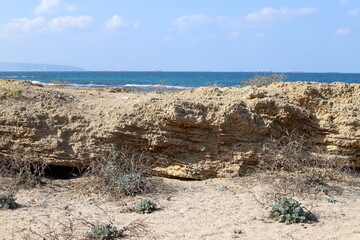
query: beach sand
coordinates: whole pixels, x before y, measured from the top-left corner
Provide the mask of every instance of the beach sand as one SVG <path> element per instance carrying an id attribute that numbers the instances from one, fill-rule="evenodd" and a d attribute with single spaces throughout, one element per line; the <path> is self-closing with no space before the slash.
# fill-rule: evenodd
<path id="1" fill-rule="evenodd" d="M 258 181 L 255 176 L 241 178 L 217 179 L 198 181 L 184 181 L 172 179 L 156 179 L 162 181 L 163 191 L 134 197 L 125 197 L 115 201 L 111 201 L 103 196 L 83 194 L 77 186 L 81 186 L 88 179 L 82 178 L 67 180 L 53 180 L 45 179 L 46 185 L 28 190 L 22 190 L 16 194 L 17 202 L 22 206 L 14 210 L 2 210 L 0 220 L 0 239 L 4 240 L 13 239 L 40 239 L 34 232 L 44 236 L 52 231 L 63 234 L 70 229 L 61 224 L 68 226 L 70 222 L 74 223 L 75 229 L 74 234 L 79 237 L 74 239 L 83 239 L 84 234 L 90 230 L 89 225 L 84 224 L 83 220 L 96 224 L 112 222 L 116 226 L 120 228 L 134 221 L 143 221 L 147 226 L 147 233 L 136 236 L 128 236 L 127 239 L 230 239 L 234 238 L 247 239 L 336 239 L 352 240 L 360 239 L 360 197 L 359 184 L 328 183 L 338 191 L 329 193 L 339 202 L 331 203 L 325 200 L 326 196 L 323 192 L 295 198 L 318 217 L 318 222 L 288 225 L 267 219 L 269 209 L 265 205 L 269 202 L 266 196 L 270 189 L 269 185 Z M 151 198 L 157 204 L 158 210 L 150 214 L 141 214 L 131 211 L 136 202 L 143 197 Z M 236 228 L 242 229 L 242 234 L 236 234 L 232 232 Z"/>

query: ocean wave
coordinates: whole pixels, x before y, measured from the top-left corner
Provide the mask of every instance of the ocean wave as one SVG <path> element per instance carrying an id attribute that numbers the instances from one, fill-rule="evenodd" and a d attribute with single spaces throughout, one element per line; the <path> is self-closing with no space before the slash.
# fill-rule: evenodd
<path id="1" fill-rule="evenodd" d="M 45 84 L 39 81 L 31 81 L 32 83 L 37 84 Z"/>
<path id="2" fill-rule="evenodd" d="M 188 89 L 192 89 L 192 87 L 176 86 L 169 85 L 155 84 L 126 84 L 122 86 L 125 87 L 129 87 L 146 88 L 158 88 L 175 89 L 184 89 L 184 90 Z"/>
<path id="3" fill-rule="evenodd" d="M 65 85 L 75 87 L 86 87 L 103 88 L 110 87 L 109 85 L 97 84 L 89 83 L 91 84 L 84 84 L 68 83 L 64 82 Z M 52 82 L 30 81 L 32 82 L 32 83 L 46 85 L 50 85 L 54 86 L 55 85 L 60 85 Z"/>
<path id="4" fill-rule="evenodd" d="M 4 78 L 14 79 L 21 78 L 35 78 L 32 76 L 1 76 Z"/>
<path id="5" fill-rule="evenodd" d="M 80 87 L 92 87 L 97 88 L 95 87 L 102 88 L 110 87 L 109 85 L 95 84 L 92 83 L 88 84 L 80 84 L 70 83 L 66 85 L 69 85 L 67 86 Z"/>

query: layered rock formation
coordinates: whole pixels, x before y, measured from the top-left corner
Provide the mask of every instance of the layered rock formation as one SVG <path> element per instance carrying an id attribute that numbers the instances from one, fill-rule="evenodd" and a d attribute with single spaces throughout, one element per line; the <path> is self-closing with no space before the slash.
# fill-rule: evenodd
<path id="1" fill-rule="evenodd" d="M 64 88 L 47 87 L 24 82 L 0 80 L 0 159 L 7 157 L 16 151 L 33 153 L 37 160 L 43 160 L 54 165 L 77 166 L 84 166 L 101 155 L 105 146 L 112 143 L 116 145 L 124 144 L 148 151 L 154 161 L 162 160 L 153 170 L 161 175 L 185 178 L 201 178 L 231 176 L 238 174 L 257 162 L 256 155 L 271 136 L 276 137 L 283 135 L 287 131 L 293 131 L 305 137 L 309 150 L 317 146 L 341 157 L 347 158 L 360 168 L 360 85 L 356 84 L 335 83 L 330 84 L 299 82 L 295 83 L 276 83 L 266 87 L 224 88 L 200 88 L 190 91 L 170 93 L 131 93 L 112 91 L 105 89 Z M 22 88 L 20 96 L 11 97 L 6 95 L 5 85 Z"/>

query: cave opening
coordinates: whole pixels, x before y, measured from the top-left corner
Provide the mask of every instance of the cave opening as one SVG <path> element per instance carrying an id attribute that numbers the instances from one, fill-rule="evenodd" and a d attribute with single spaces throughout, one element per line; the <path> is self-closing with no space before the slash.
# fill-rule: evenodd
<path id="1" fill-rule="evenodd" d="M 52 165 L 48 165 L 45 170 L 45 174 L 43 175 L 47 178 L 52 179 L 71 179 L 80 177 L 85 173 L 87 169 L 86 168 L 72 167 L 62 166 Z"/>

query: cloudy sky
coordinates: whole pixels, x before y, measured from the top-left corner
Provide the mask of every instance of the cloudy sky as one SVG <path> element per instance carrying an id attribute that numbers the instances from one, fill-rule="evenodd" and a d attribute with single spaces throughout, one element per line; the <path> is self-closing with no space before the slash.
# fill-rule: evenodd
<path id="1" fill-rule="evenodd" d="M 303 0 L 299 1 L 279 0 L 255 0 L 251 1 L 233 0 L 109 0 L 0 0 L 0 62 L 16 62 L 73 65 L 89 70 L 144 70 L 157 69 L 165 71 L 246 71 L 256 70 L 325 72 L 323 71 L 360 72 L 360 0 Z"/>

